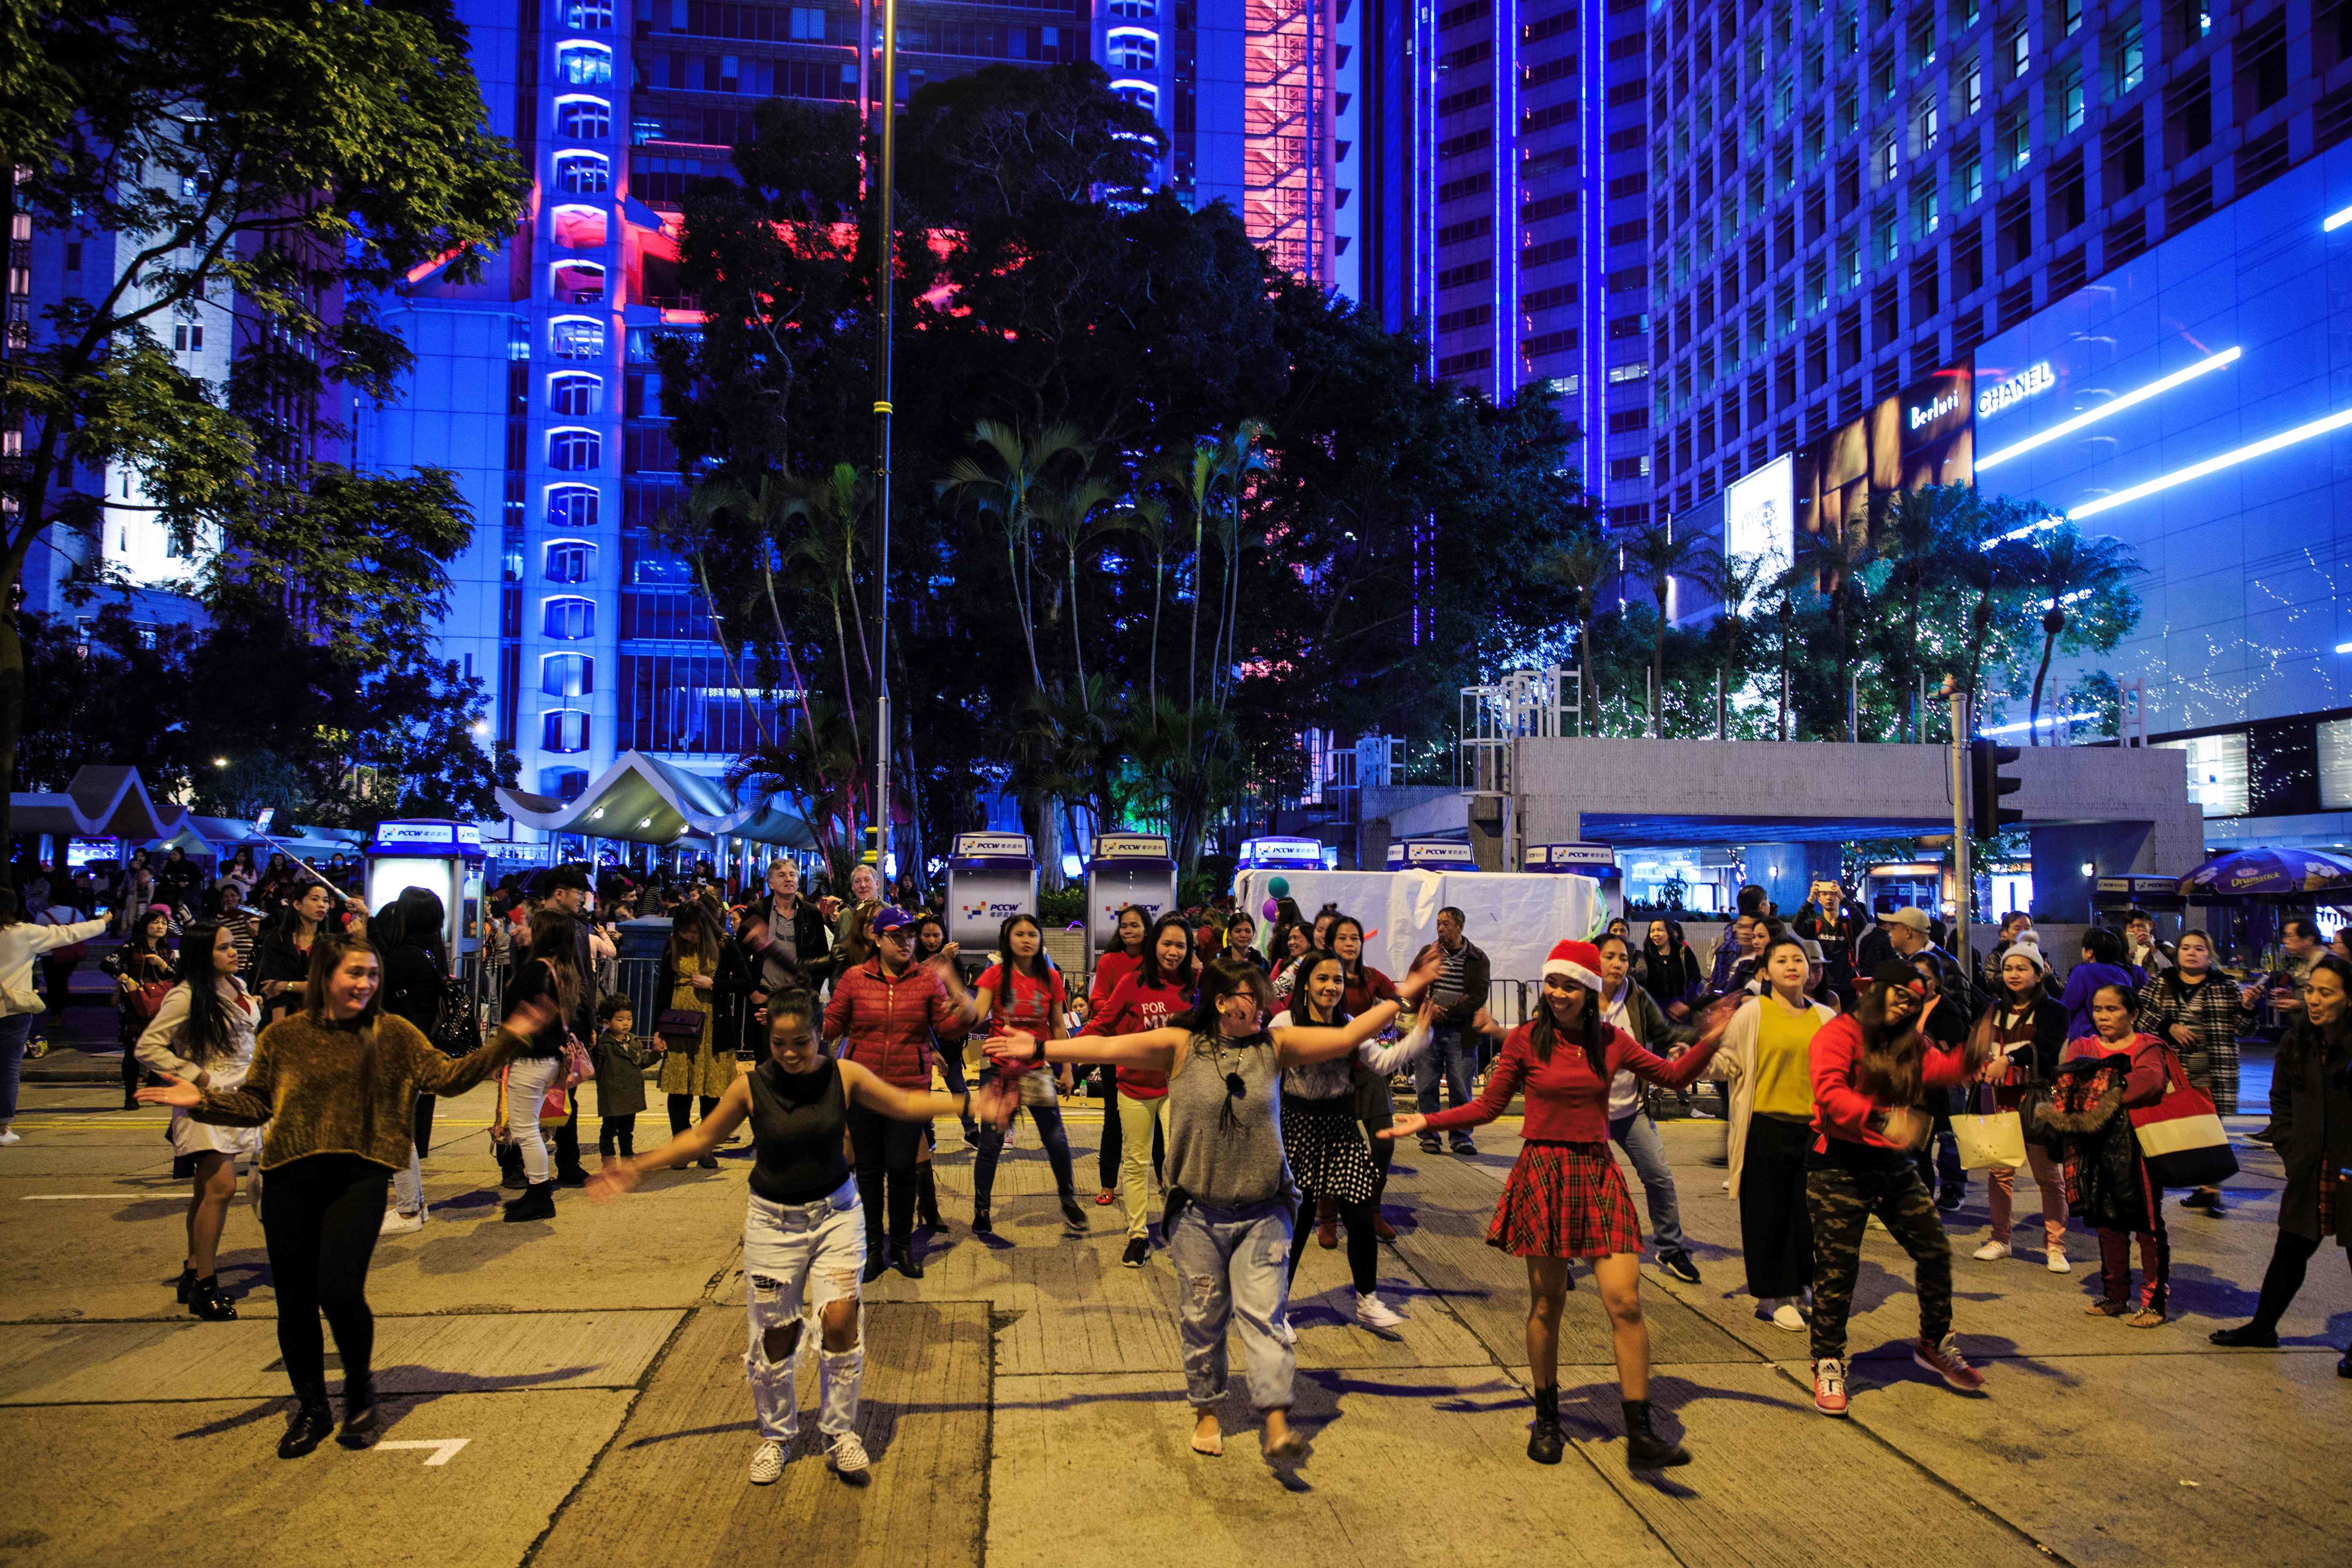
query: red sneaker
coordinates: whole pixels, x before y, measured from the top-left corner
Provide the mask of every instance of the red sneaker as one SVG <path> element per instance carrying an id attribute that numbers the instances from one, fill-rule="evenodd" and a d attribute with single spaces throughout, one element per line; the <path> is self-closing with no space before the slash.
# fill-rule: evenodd
<path id="1" fill-rule="evenodd" d="M 1971 1393 L 1982 1389 L 1984 1374 L 1972 1366 L 1958 1349 L 1956 1335 L 1948 1333 L 1940 1342 L 1932 1345 L 1923 1338 L 1915 1344 L 1915 1361 L 1919 1366 L 1939 1374 L 1952 1388 Z"/>
<path id="2" fill-rule="evenodd" d="M 1817 1410 L 1827 1415 L 1843 1417 L 1847 1415 L 1848 1400 L 1845 1385 L 1845 1371 L 1843 1361 L 1837 1358 L 1823 1358 L 1813 1362 L 1814 1402 Z"/>

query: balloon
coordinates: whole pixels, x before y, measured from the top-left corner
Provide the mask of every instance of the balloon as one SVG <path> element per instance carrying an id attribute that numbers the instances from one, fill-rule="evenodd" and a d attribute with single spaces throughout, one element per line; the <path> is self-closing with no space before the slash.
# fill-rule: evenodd
<path id="1" fill-rule="evenodd" d="M 1262 914 L 1267 921 L 1276 918 L 1278 911 L 1278 905 L 1275 898 L 1269 897 L 1262 903 Z"/>
<path id="2" fill-rule="evenodd" d="M 1286 879 L 1278 876 L 1272 879 L 1267 886 L 1272 898 L 1278 900 L 1288 895 L 1290 889 Z"/>

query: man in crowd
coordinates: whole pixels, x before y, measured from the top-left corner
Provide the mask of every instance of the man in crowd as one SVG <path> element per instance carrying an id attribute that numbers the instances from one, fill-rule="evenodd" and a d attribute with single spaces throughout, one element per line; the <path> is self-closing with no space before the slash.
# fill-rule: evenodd
<path id="1" fill-rule="evenodd" d="M 1438 1112 L 1441 1075 L 1449 1099 L 1448 1108 L 1470 1103 L 1470 1083 L 1475 1068 L 1478 1037 L 1470 1026 L 1486 1001 L 1491 974 L 1489 957 L 1465 937 L 1465 917 L 1460 909 L 1449 906 L 1439 910 L 1435 930 L 1442 955 L 1440 973 L 1432 989 L 1431 1005 L 1434 1010 L 1433 1040 L 1412 1068 L 1418 1109 L 1423 1116 Z M 1467 1128 L 1453 1132 L 1453 1152 L 1466 1157 L 1475 1156 L 1476 1149 Z M 1423 1136 L 1419 1143 L 1423 1152 L 1434 1154 L 1441 1149 L 1435 1136 Z"/>
<path id="2" fill-rule="evenodd" d="M 2127 913 L 2125 928 L 2125 945 L 2127 963 L 2138 965 L 2151 981 L 2176 965 L 2172 954 L 2154 938 L 2152 918 L 2146 911 L 2135 909 Z"/>
<path id="3" fill-rule="evenodd" d="M 763 1004 L 768 994 L 796 989 L 818 990 L 828 974 L 826 962 L 832 943 L 824 913 L 814 903 L 800 897 L 800 869 L 790 858 L 779 858 L 767 868 L 767 897 L 744 911 L 744 924 L 761 968 L 753 999 L 755 1005 Z"/>

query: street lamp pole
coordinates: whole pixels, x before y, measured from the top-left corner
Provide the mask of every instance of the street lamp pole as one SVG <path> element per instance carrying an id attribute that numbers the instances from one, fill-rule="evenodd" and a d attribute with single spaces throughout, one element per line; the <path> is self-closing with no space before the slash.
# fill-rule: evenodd
<path id="1" fill-rule="evenodd" d="M 877 642 L 874 843 L 876 874 L 887 893 L 887 855 L 890 816 L 890 758 L 892 741 L 888 667 L 888 602 L 887 572 L 891 512 L 891 433 L 893 383 L 892 339 L 895 288 L 896 0 L 881 0 L 881 79 L 875 98 L 879 116 L 877 321 L 877 375 L 874 412 L 877 419 L 877 542 L 876 558 Z"/>

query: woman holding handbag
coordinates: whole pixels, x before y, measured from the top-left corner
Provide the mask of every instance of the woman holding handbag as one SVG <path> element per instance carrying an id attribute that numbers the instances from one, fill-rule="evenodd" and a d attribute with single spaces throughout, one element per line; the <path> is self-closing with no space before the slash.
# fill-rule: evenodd
<path id="1" fill-rule="evenodd" d="M 2137 1019 L 2138 1029 L 2165 1040 L 2176 1049 L 2187 1080 L 2214 1101 L 2217 1113 L 2235 1109 L 2238 1069 L 2237 1032 L 2252 1025 L 2252 1013 L 2237 984 L 2217 969 L 2210 936 L 2200 929 L 2183 931 L 2175 948 L 2176 963 L 2150 983 L 2143 995 Z M 2219 1185 L 2200 1185 L 2181 1201 L 2183 1206 L 2217 1217 L 2224 1213 Z"/>
<path id="2" fill-rule="evenodd" d="M 509 1024 L 522 1037 L 506 1071 L 507 1122 L 521 1154 L 527 1187 L 523 1194 L 502 1206 L 506 1222 L 521 1222 L 553 1218 L 556 1179 L 541 1116 L 542 1103 L 571 1076 L 566 1059 L 568 1049 L 578 1048 L 567 1022 L 574 1016 L 583 979 L 576 967 L 574 918 L 550 903 L 532 913 L 530 947 L 518 963 L 504 997 L 509 1020 L 528 1007 L 537 1011 L 551 1001 L 557 1009 L 552 1019 L 527 1033 Z"/>
<path id="3" fill-rule="evenodd" d="M 658 1083 L 666 1098 L 673 1136 L 687 1130 L 698 1097 L 702 1116 L 709 1116 L 736 1076 L 736 1048 L 743 1036 L 743 1005 L 757 980 L 740 943 L 725 941 L 708 905 L 692 899 L 677 908 L 656 978 L 655 1031 L 666 1050 Z M 716 1159 L 707 1154 L 697 1159 L 698 1169 L 717 1169 Z"/>
<path id="4" fill-rule="evenodd" d="M 170 984 L 154 1016 L 132 1044 L 132 1058 L 156 1072 L 193 1083 L 200 1089 L 231 1090 L 241 1085 L 253 1059 L 259 1006 L 237 977 L 239 957 L 230 927 L 206 922 L 192 927 L 181 950 L 176 984 Z M 169 1134 L 175 1155 L 191 1163 L 193 1184 L 186 1221 L 187 1250 L 176 1288 L 178 1300 L 201 1320 L 226 1321 L 236 1318 L 236 1309 L 216 1287 L 216 1252 L 236 1184 L 235 1161 L 258 1159 L 263 1139 L 255 1128 L 210 1125 L 194 1121 L 184 1108 L 173 1110 Z"/>
<path id="5" fill-rule="evenodd" d="M 2326 1240 L 2352 1248 L 2352 1186 L 2342 1174 L 2352 1163 L 2352 963 L 2328 952 L 2314 959 L 2303 988 L 2304 1009 L 2282 1042 L 2274 1062 L 2271 1104 L 2275 1140 L 2285 1174 L 2276 1240 L 2252 1322 L 2211 1333 L 2211 1342 L 2219 1345 L 2275 1348 L 2278 1324 L 2304 1282 L 2307 1263 Z M 2339 1376 L 2352 1378 L 2352 1349 L 2347 1349 L 2337 1366 Z"/>
<path id="6" fill-rule="evenodd" d="M 1998 995 L 1975 1025 L 1974 1044 L 1986 1056 L 1980 1091 L 2000 1112 L 2017 1112 L 2054 1078 L 2064 1043 L 2066 1011 L 2047 991 L 2046 973 L 2038 946 L 2015 942 L 2002 954 L 1998 966 Z M 2067 1204 L 2063 1171 L 2043 1141 L 2030 1137 L 2025 1140 L 2026 1155 L 2041 1198 L 2048 1271 L 2060 1274 L 2072 1272 L 2064 1246 Z M 2011 1255 L 2014 1167 L 1998 1163 L 1987 1171 L 1990 1238 L 1971 1255 L 1976 1260 L 1990 1262 Z"/>
<path id="7" fill-rule="evenodd" d="M 142 916 L 122 946 L 101 961 L 100 969 L 117 981 L 118 1037 L 122 1051 L 123 1110 L 134 1110 L 142 1069 L 136 1046 L 157 1015 L 174 981 L 176 960 L 171 942 L 172 922 L 168 909 L 157 903 Z"/>
<path id="8" fill-rule="evenodd" d="M 2159 1186 L 2153 1178 L 2128 1111 L 2161 1101 L 2171 1076 L 2170 1052 L 2160 1039 L 2134 1030 L 2137 994 L 2128 984 L 2099 985 L 2088 1001 L 2095 1034 L 2067 1044 L 2050 1099 L 2039 1110 L 2037 1122 L 2063 1138 L 2067 1187 L 2074 1210 L 2098 1232 L 2104 1293 L 2085 1310 L 2092 1314 L 2123 1318 L 2130 1328 L 2154 1328 L 2167 1321 L 2169 1255 Z M 2144 1284 L 2136 1308 L 2131 1298 L 2131 1247 L 2138 1241 Z"/>

